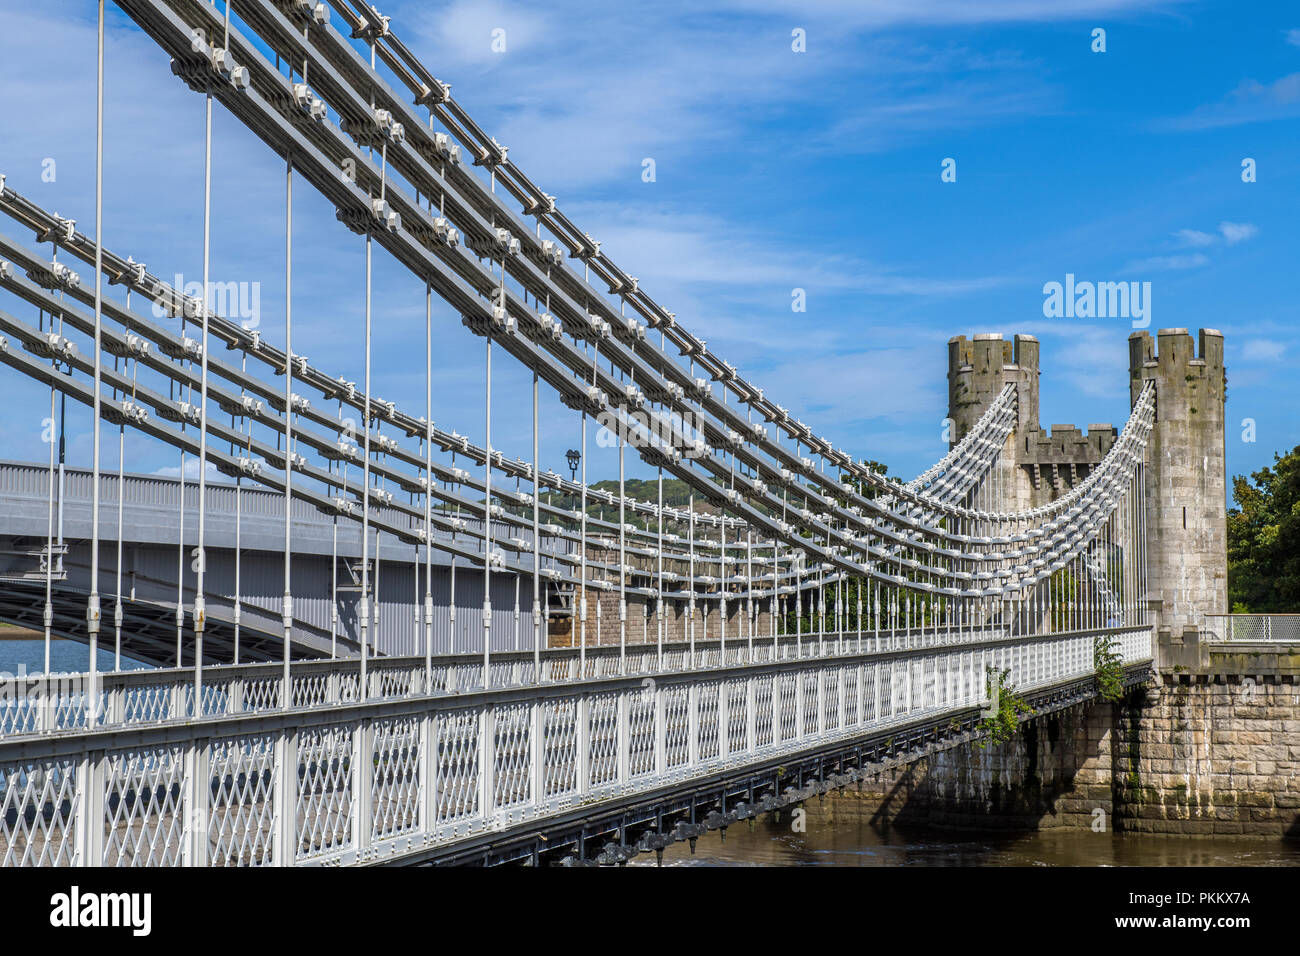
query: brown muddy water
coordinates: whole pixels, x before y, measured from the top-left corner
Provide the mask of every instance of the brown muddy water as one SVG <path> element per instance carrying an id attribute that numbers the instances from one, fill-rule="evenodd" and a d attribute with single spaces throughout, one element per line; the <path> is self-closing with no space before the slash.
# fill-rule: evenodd
<path id="1" fill-rule="evenodd" d="M 805 805 L 804 832 L 795 831 L 791 811 L 783 811 L 778 821 L 768 814 L 750 824 L 746 822 L 728 827 L 724 839 L 718 830 L 700 836 L 693 856 L 686 842 L 672 845 L 664 851 L 664 866 L 813 866 L 836 867 L 909 866 L 1158 866 L 1181 867 L 1210 866 L 1300 866 L 1300 843 L 1279 840 L 1226 837 L 1185 837 L 1054 828 L 1034 832 L 879 830 L 861 802 L 851 797 L 828 796 L 823 802 L 812 800 Z M 641 854 L 631 865 L 656 866 L 654 854 Z"/>

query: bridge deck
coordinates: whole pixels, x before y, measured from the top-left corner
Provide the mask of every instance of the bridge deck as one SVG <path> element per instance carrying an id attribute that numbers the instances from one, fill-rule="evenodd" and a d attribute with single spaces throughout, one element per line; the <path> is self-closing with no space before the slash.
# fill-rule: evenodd
<path id="1" fill-rule="evenodd" d="M 840 645 L 840 654 L 739 663 L 716 656 L 694 668 L 577 674 L 568 680 L 538 685 L 520 660 L 509 664 L 522 683 L 488 690 L 464 684 L 426 695 L 418 685 L 376 677 L 377 699 L 338 693 L 347 667 L 310 665 L 295 688 L 334 686 L 315 703 L 285 710 L 253 704 L 275 666 L 239 668 L 240 691 L 214 673 L 204 687 L 205 713 L 195 719 L 189 709 L 122 710 L 129 691 L 146 689 L 135 701 L 183 701 L 193 672 L 113 674 L 94 698 L 73 685 L 66 695 L 47 688 L 47 704 L 84 716 L 87 699 L 109 701 L 108 722 L 40 732 L 24 728 L 0 740 L 0 860 L 7 864 L 345 864 L 453 857 L 495 833 L 565 827 L 600 810 L 667 801 L 774 765 L 929 726 L 970 733 L 972 711 L 986 698 L 988 669 L 1009 670 L 1016 692 L 1045 700 L 1068 686 L 1073 699 L 1091 696 L 1094 641 L 1104 635 L 1115 639 L 1126 666 L 1140 667 L 1150 659 L 1150 629 L 1130 628 L 864 651 Z M 609 652 L 591 655 L 596 671 L 619 663 Z M 421 671 L 424 662 L 404 661 L 392 673 Z"/>

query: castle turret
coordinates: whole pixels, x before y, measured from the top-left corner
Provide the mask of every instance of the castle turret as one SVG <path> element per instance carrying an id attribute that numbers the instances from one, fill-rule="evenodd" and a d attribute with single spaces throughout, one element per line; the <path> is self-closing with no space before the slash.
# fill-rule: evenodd
<path id="1" fill-rule="evenodd" d="M 1156 383 L 1155 421 L 1146 452 L 1145 500 L 1148 582 L 1146 596 L 1155 616 L 1163 667 L 1181 661 L 1184 636 L 1200 627 L 1203 614 L 1226 612 L 1225 370 L 1222 333 L 1205 328 L 1199 332 L 1199 353 L 1187 329 L 1160 329 L 1156 343 L 1145 330 L 1130 335 L 1130 401 L 1135 402 L 1146 381 Z"/>
<path id="2" fill-rule="evenodd" d="M 1005 342 L 1001 334 L 978 334 L 971 341 L 960 335 L 949 340 L 949 416 L 952 421 L 950 440 L 953 445 L 964 438 L 1008 382 L 1017 387 L 1017 421 L 1002 454 L 995 486 L 1000 496 L 997 509 L 1009 512 L 1021 511 L 1050 502 L 1082 481 L 1110 450 L 1117 432 L 1108 424 L 1090 424 L 1086 434 L 1073 425 L 1054 425 L 1049 433 L 1039 426 L 1040 344 L 1034 336 L 1020 334 Z"/>
<path id="3" fill-rule="evenodd" d="M 1004 341 L 1001 333 L 976 334 L 972 341 L 960 335 L 949 340 L 949 416 L 952 421 L 950 444 L 955 445 L 967 434 L 1008 382 L 1017 383 L 1019 415 L 1017 431 L 1037 430 L 1038 424 L 1039 342 L 1034 336 L 1016 335 L 1013 342 Z"/>

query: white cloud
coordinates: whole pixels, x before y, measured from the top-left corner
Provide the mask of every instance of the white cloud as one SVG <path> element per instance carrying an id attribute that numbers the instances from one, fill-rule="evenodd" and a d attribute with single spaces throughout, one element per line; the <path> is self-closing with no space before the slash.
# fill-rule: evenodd
<path id="1" fill-rule="evenodd" d="M 1290 29 L 1285 33 L 1286 42 L 1295 46 L 1300 47 L 1300 29 Z"/>
<path id="2" fill-rule="evenodd" d="M 1175 271 L 1193 269 L 1206 265 L 1209 261 L 1208 257 L 1200 253 L 1183 255 L 1159 256 L 1133 261 L 1127 264 L 1123 271 L 1128 274 L 1162 271 Z"/>
<path id="3" fill-rule="evenodd" d="M 1157 129 L 1189 130 L 1201 130 L 1290 117 L 1300 112 L 1300 73 L 1291 73 L 1266 84 L 1249 78 L 1242 82 L 1227 96 L 1218 102 L 1204 105 L 1185 116 L 1164 120 L 1155 124 Z"/>
<path id="4" fill-rule="evenodd" d="M 1190 229 L 1182 229 L 1177 231 L 1176 236 L 1182 245 L 1196 247 L 1212 245 L 1216 240 L 1216 237 L 1212 235 L 1198 230 Z"/>
<path id="5" fill-rule="evenodd" d="M 1265 85 L 1251 79 L 1243 82 L 1233 94 L 1243 100 L 1258 99 L 1284 105 L 1300 102 L 1300 73 L 1292 73 Z"/>
<path id="6" fill-rule="evenodd" d="M 432 18 L 433 33 L 444 46 L 457 52 L 461 62 L 495 66 L 505 62 L 504 57 L 514 55 L 536 55 L 548 32 L 545 22 L 533 12 L 519 6 L 488 0 L 459 0 L 439 11 L 438 17 Z M 417 22 L 413 17 L 404 29 L 393 23 L 399 35 L 406 35 Z"/>
<path id="7" fill-rule="evenodd" d="M 197 480 L 199 476 L 198 457 L 194 455 L 187 455 L 185 459 L 184 478 Z M 162 477 L 177 478 L 181 472 L 180 466 L 167 466 L 154 470 L 152 474 Z M 221 474 L 213 463 L 207 462 L 206 474 L 207 480 L 222 480 Z"/>
<path id="8" fill-rule="evenodd" d="M 665 205 L 574 203 L 577 220 L 592 224 L 591 233 L 616 260 L 640 263 L 642 284 L 648 289 L 659 283 L 783 287 L 788 306 L 789 290 L 794 287 L 859 291 L 867 294 L 935 296 L 960 295 L 992 288 L 1007 281 L 998 275 L 969 277 L 902 275 L 896 267 L 873 262 L 860 257 L 795 246 L 775 227 L 768 233 L 717 216 L 679 211 Z"/>
<path id="9" fill-rule="evenodd" d="M 1253 238 L 1258 233 L 1258 229 L 1255 225 L 1246 223 L 1234 223 L 1226 221 L 1220 223 L 1219 228 L 1226 242 L 1230 245 Z"/>
<path id="10" fill-rule="evenodd" d="M 903 22 L 965 24 L 990 21 L 1055 19 L 1062 14 L 1026 0 L 997 4 L 973 17 L 971 3 L 892 3 L 865 15 L 842 4 L 796 5 L 733 3 L 721 43 L 717 13 L 703 14 L 691 4 L 622 5 L 548 4 L 544 15 L 512 3 L 457 0 L 435 19 L 410 2 L 392 11 L 394 29 L 443 82 L 452 82 L 457 98 L 543 189 L 560 194 L 577 186 L 637 181 L 643 158 L 655 158 L 661 182 L 690 165 L 687 160 L 721 150 L 739 157 L 777 151 L 872 152 L 924 137 L 1061 109 L 1064 95 L 1045 80 L 1042 65 L 1014 53 L 949 42 L 930 44 L 877 31 Z M 753 134 L 754 121 L 825 114 L 809 131 L 772 144 Z M 1065 15 L 1168 6 L 1170 0 L 1078 0 L 1066 3 Z M 816 40 L 816 52 L 799 56 L 790 51 L 790 25 L 795 14 Z M 506 30 L 507 53 L 491 52 L 491 30 Z M 826 89 L 850 83 L 860 91 L 853 97 L 826 97 Z"/>
<path id="11" fill-rule="evenodd" d="M 1185 228 L 1174 232 L 1176 246 L 1188 248 L 1206 248 L 1224 242 L 1230 246 L 1253 238 L 1258 232 L 1258 227 L 1253 224 L 1222 221 L 1218 227 L 1219 235 L 1195 229 Z M 1209 264 L 1210 259 L 1201 252 L 1157 256 L 1131 261 L 1122 270 L 1127 274 L 1150 272 L 1181 271 L 1195 269 Z"/>
<path id="12" fill-rule="evenodd" d="M 801 356 L 797 360 L 781 362 L 762 374 L 763 385 L 819 432 L 857 455 L 867 455 L 878 460 L 891 460 L 890 447 L 867 447 L 862 437 L 872 421 L 884 420 L 894 425 L 920 422 L 916 436 L 927 438 L 931 429 L 937 439 L 946 412 L 945 353 L 940 343 L 925 341 L 916 345 L 894 348 L 876 348 L 825 355 L 812 362 Z"/>
<path id="13" fill-rule="evenodd" d="M 583 222 L 618 262 L 636 263 L 641 287 L 678 315 L 684 325 L 709 342 L 710 350 L 723 355 L 759 386 L 771 388 L 773 397 L 787 394 L 769 381 L 769 370 L 796 361 L 819 369 L 845 353 L 856 354 L 862 347 L 863 323 L 881 323 L 885 314 L 906 311 L 908 302 L 922 306 L 936 300 L 950 301 L 1009 284 L 1010 278 L 993 275 L 920 274 L 849 253 L 834 254 L 790 242 L 778 224 L 769 229 L 741 224 L 716 215 L 680 212 L 667 205 L 586 203 L 576 205 L 575 220 Z M 806 290 L 806 312 L 791 311 L 792 289 Z M 889 347 L 877 331 L 874 346 Z M 931 347 L 941 356 L 944 336 Z M 807 406 L 790 405 L 810 415 Z"/>
<path id="14" fill-rule="evenodd" d="M 1249 339 L 1240 346 L 1240 356 L 1243 361 L 1254 362 L 1275 362 L 1281 359 L 1287 347 L 1277 339 Z"/>
<path id="15" fill-rule="evenodd" d="M 912 91 L 902 97 L 895 91 L 882 91 L 878 97 L 869 97 L 811 143 L 811 148 L 846 153 L 868 153 L 891 149 L 940 132 L 945 136 L 967 128 L 988 126 L 1009 120 L 1057 112 L 1063 107 L 1060 91 L 1035 82 L 1026 74 L 1021 83 L 1004 77 L 992 78 L 952 78 L 939 89 Z"/>

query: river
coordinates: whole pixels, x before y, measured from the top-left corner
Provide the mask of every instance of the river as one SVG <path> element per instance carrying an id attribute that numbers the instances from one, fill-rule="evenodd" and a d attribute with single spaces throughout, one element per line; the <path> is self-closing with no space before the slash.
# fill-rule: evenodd
<path id="1" fill-rule="evenodd" d="M 12 636 L 16 630 L 0 629 L 0 675 L 36 674 L 44 671 L 44 643 L 42 638 L 22 636 Z M 89 657 L 87 644 L 75 641 L 55 639 L 51 641 L 51 671 L 56 673 L 81 672 L 88 670 Z M 101 644 L 97 657 L 99 672 L 114 670 L 113 635 L 111 630 L 107 632 L 107 648 L 101 634 Z M 123 655 L 122 670 L 134 670 L 149 666 Z"/>
<path id="2" fill-rule="evenodd" d="M 686 842 L 665 849 L 663 863 L 667 866 L 808 866 L 837 867 L 910 866 L 1149 866 L 1172 867 L 1211 866 L 1300 866 L 1300 843 L 1233 837 L 1183 837 L 1056 828 L 1027 833 L 902 831 L 897 828 L 881 831 L 872 824 L 865 803 L 849 796 L 830 795 L 822 802 L 813 799 L 806 804 L 805 832 L 794 832 L 792 813 L 782 812 L 779 822 L 768 813 L 756 821 L 729 826 L 725 838 L 716 830 L 699 838 L 694 856 Z M 656 865 L 653 854 L 642 854 L 633 865 Z"/>

